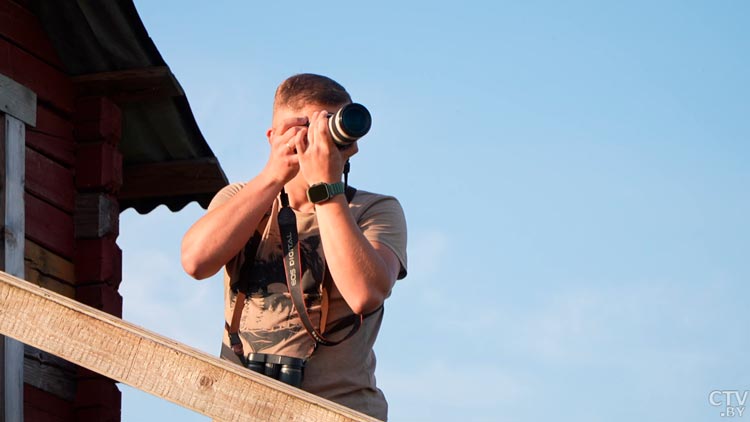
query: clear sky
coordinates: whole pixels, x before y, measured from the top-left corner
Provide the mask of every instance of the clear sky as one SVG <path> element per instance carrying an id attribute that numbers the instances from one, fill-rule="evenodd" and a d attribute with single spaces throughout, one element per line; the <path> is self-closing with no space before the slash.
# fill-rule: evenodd
<path id="1" fill-rule="evenodd" d="M 323 73 L 339 81 L 373 113 L 373 131 L 360 141 L 360 152 L 352 161 L 351 185 L 399 197 L 405 209 L 409 228 L 409 277 L 398 282 L 386 306 L 385 321 L 376 346 L 379 384 L 389 400 L 391 421 L 719 421 L 726 412 L 726 398 L 711 391 L 750 391 L 749 337 L 750 249 L 750 3 L 744 0 L 692 1 L 373 1 L 278 2 L 139 0 L 135 3 L 149 34 L 185 90 L 201 130 L 232 182 L 250 179 L 265 165 L 273 90 L 284 78 L 299 72 Z M 144 217 L 131 210 L 122 213 L 119 243 L 124 253 L 124 319 L 217 355 L 223 323 L 221 278 L 196 282 L 183 273 L 179 261 L 180 237 L 204 211 L 194 203 L 175 214 L 162 206 Z M 123 386 L 123 421 L 207 421 L 204 417 Z"/>

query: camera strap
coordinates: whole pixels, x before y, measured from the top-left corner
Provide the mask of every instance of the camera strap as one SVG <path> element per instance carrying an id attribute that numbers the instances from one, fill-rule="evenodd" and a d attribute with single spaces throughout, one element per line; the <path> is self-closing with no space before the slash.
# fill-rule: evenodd
<path id="1" fill-rule="evenodd" d="M 352 320 L 352 328 L 344 337 L 338 340 L 332 340 L 316 329 L 310 318 L 305 305 L 302 288 L 302 262 L 297 227 L 296 217 L 289 204 L 288 196 L 282 188 L 281 195 L 281 208 L 278 215 L 278 222 L 280 230 L 284 265 L 288 288 L 295 308 L 303 325 L 310 336 L 315 340 L 316 344 L 327 346 L 334 346 L 348 339 L 358 331 L 363 321 L 363 316 L 357 314 L 349 316 Z M 331 278 L 326 264 L 323 277 L 323 290 L 321 308 L 321 330 L 325 331 L 328 307 L 328 293 L 325 280 Z M 346 194 L 348 202 L 352 199 L 356 190 L 347 186 Z"/>

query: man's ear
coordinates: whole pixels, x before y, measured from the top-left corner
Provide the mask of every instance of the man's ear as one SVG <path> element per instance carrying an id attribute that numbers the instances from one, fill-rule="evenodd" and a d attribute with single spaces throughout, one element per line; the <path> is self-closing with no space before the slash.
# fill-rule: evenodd
<path id="1" fill-rule="evenodd" d="M 273 130 L 272 128 L 268 128 L 266 132 L 267 140 L 268 138 L 269 144 L 271 141 L 271 137 Z"/>

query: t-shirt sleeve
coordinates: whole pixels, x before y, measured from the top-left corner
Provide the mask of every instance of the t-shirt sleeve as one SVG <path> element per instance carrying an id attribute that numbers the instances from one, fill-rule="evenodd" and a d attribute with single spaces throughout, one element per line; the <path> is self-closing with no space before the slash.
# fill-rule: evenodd
<path id="1" fill-rule="evenodd" d="M 225 203 L 240 191 L 244 187 L 244 183 L 233 183 L 226 186 L 219 191 L 214 197 L 209 205 L 207 211 L 210 211 L 216 208 Z"/>
<path id="2" fill-rule="evenodd" d="M 372 242 L 377 242 L 386 246 L 391 249 L 400 261 L 401 267 L 399 272 L 398 279 L 404 278 L 407 273 L 407 256 L 406 252 L 407 238 L 407 232 L 406 221 L 403 209 L 396 198 L 388 196 L 384 196 L 376 198 L 372 203 L 365 207 L 364 211 L 357 221 L 365 237 Z"/>

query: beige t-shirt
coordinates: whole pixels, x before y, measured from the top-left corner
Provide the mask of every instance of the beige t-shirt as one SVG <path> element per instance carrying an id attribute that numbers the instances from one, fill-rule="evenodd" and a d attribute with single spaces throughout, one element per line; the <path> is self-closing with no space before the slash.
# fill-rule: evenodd
<path id="1" fill-rule="evenodd" d="M 282 256 L 281 236 L 277 220 L 279 204 L 278 198 L 269 212 L 262 220 L 245 248 L 225 266 L 225 317 L 227 322 L 231 322 L 238 290 L 246 293 L 246 298 L 239 325 L 240 337 L 246 354 L 253 352 L 307 358 L 302 389 L 383 420 L 387 419 L 387 404 L 382 392 L 376 387 L 374 345 L 383 317 L 382 310 L 368 317 L 354 336 L 336 346 L 319 346 L 315 351 L 314 341 L 305 330 L 294 308 L 287 287 Z M 396 198 L 358 190 L 348 207 L 366 238 L 389 247 L 401 262 L 400 279 L 406 275 L 406 223 L 402 208 Z M 309 315 L 314 325 L 319 328 L 321 299 L 319 287 L 325 270 L 324 254 L 314 213 L 302 213 L 295 211 L 302 259 L 302 286 Z M 333 327 L 339 320 L 347 318 L 352 312 L 335 286 L 335 280 L 329 295 L 328 328 Z M 227 201 L 244 187 L 244 183 L 235 183 L 227 186 L 218 193 L 210 205 L 210 210 Z M 239 360 L 231 349 L 228 336 L 225 330 L 221 357 L 239 364 Z M 334 339 L 342 337 L 348 331 L 348 327 L 330 336 Z M 245 256 L 257 248 L 256 256 L 252 260 Z"/>

